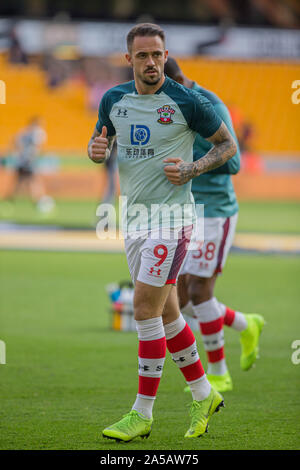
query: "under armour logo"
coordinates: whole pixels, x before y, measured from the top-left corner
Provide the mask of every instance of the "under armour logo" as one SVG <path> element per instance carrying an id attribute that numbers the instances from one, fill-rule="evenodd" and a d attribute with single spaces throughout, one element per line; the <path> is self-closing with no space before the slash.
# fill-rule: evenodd
<path id="1" fill-rule="evenodd" d="M 151 267 L 149 273 L 153 275 L 160 276 L 161 274 L 161 269 L 156 269 L 153 267 Z"/>
<path id="2" fill-rule="evenodd" d="M 185 357 L 179 357 L 178 359 L 172 358 L 175 363 L 180 362 L 181 362 L 181 363 L 186 361 Z"/>
<path id="3" fill-rule="evenodd" d="M 119 108 L 117 113 L 117 117 L 128 117 L 128 110 L 126 109 Z"/>

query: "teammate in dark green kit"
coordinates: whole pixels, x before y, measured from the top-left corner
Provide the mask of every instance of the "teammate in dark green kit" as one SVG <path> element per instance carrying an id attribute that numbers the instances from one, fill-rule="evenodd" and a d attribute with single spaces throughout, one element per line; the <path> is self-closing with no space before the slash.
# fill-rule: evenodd
<path id="1" fill-rule="evenodd" d="M 238 205 L 230 175 L 236 174 L 240 168 L 240 153 L 238 149 L 235 155 L 222 166 L 198 176 L 192 180 L 192 191 L 196 204 L 196 209 L 198 224 L 194 249 L 188 253 L 178 281 L 178 292 L 182 314 L 190 315 L 198 321 L 208 359 L 207 377 L 214 388 L 222 392 L 232 390 L 232 381 L 225 361 L 223 323 L 241 332 L 240 339 L 242 350 L 240 362 L 242 370 L 249 370 L 257 358 L 259 337 L 264 323 L 263 317 L 256 314 L 245 314 L 235 311 L 220 303 L 214 296 L 214 288 L 217 277 L 224 265 L 234 237 L 238 213 Z M 205 97 L 211 102 L 216 112 L 221 118 L 237 142 L 230 115 L 226 106 L 215 94 L 199 85 L 185 76 L 174 59 L 169 57 L 165 67 L 165 73 L 172 79 Z M 193 149 L 194 161 L 201 159 L 211 149 L 211 144 L 198 134 L 195 140 Z"/>

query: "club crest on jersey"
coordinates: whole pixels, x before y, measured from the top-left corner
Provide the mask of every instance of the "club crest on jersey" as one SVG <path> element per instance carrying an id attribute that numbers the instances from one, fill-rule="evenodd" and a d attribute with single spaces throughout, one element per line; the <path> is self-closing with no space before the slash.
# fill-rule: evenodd
<path id="1" fill-rule="evenodd" d="M 175 112 L 175 111 L 172 107 L 168 105 L 165 105 L 158 109 L 157 108 L 157 112 L 161 115 L 160 116 L 157 122 L 161 123 L 162 124 L 170 124 L 173 122 L 172 117 L 172 116 Z"/>

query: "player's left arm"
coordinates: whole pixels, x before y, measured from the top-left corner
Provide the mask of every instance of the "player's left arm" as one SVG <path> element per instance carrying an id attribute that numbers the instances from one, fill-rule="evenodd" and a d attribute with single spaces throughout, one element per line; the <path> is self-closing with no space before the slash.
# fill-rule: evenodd
<path id="1" fill-rule="evenodd" d="M 229 111 L 224 103 L 218 103 L 213 106 L 216 112 L 226 125 L 229 131 L 233 137 L 237 145 L 237 151 L 233 157 L 228 160 L 225 164 L 215 169 L 210 172 L 212 174 L 227 174 L 234 175 L 238 173 L 240 169 L 240 150 L 238 141 L 233 125 L 231 117 Z"/>
<path id="2" fill-rule="evenodd" d="M 163 161 L 166 163 L 170 163 L 174 165 L 167 165 L 164 169 L 166 176 L 171 183 L 175 185 L 183 185 L 193 178 L 207 172 L 224 165 L 228 160 L 234 156 L 237 151 L 237 144 L 223 121 L 222 120 L 220 125 L 216 132 L 206 139 L 213 144 L 212 149 L 203 157 L 198 160 L 191 163 L 184 162 L 181 158 L 168 158 Z"/>

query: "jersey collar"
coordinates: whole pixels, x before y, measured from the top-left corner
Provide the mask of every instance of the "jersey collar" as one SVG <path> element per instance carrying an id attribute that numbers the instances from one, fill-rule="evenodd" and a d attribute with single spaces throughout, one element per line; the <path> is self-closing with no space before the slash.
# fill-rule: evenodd
<path id="1" fill-rule="evenodd" d="M 169 77 L 165 75 L 165 80 L 161 87 L 154 93 L 155 95 L 159 94 L 165 89 L 168 84 L 170 80 L 170 78 Z M 134 93 L 137 94 L 138 94 L 138 93 L 135 86 L 135 81 L 133 80 Z M 140 95 L 143 96 L 147 96 L 145 95 Z"/>

